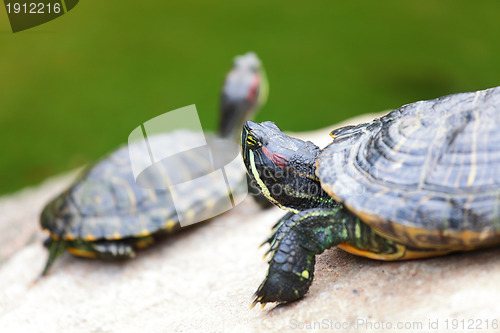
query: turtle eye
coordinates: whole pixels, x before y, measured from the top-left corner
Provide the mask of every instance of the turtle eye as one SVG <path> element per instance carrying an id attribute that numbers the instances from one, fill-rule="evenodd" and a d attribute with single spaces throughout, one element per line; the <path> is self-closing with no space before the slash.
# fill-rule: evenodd
<path id="1" fill-rule="evenodd" d="M 250 132 L 248 132 L 247 135 L 246 140 L 246 144 L 247 144 L 249 148 L 255 149 L 261 147 L 262 145 L 262 143 Z"/>

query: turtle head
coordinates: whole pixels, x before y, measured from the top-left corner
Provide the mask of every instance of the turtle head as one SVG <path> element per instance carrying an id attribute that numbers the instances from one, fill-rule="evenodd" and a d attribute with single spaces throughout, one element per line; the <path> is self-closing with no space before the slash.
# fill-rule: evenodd
<path id="1" fill-rule="evenodd" d="M 272 122 L 268 121 L 259 124 L 248 120 L 243 127 L 241 140 L 242 154 L 249 177 L 258 185 L 262 193 L 269 200 L 280 207 L 294 211 L 299 211 L 309 208 L 322 206 L 325 201 L 331 201 L 330 197 L 322 190 L 319 180 L 315 175 L 316 159 L 320 152 L 320 148 L 310 142 L 287 136 Z"/>
<path id="2" fill-rule="evenodd" d="M 255 113 L 264 105 L 267 99 L 268 91 L 268 83 L 266 74 L 261 62 L 255 53 L 249 52 L 243 55 L 235 57 L 233 67 L 226 76 L 222 91 L 220 107 L 220 111 L 219 134 L 223 137 L 238 136 L 245 121 L 252 118 Z"/>

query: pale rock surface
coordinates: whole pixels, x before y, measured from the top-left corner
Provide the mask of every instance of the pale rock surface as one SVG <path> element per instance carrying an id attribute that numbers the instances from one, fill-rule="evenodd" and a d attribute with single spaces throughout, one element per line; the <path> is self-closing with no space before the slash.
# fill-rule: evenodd
<path id="1" fill-rule="evenodd" d="M 500 250 L 496 249 L 407 262 L 381 262 L 353 256 L 337 249 L 328 250 L 317 258 L 315 280 L 308 294 L 302 300 L 286 305 L 268 305 L 262 310 L 258 308 L 250 309 L 252 295 L 266 274 L 268 264 L 261 258 L 265 251 L 257 247 L 268 235 L 271 227 L 284 212 L 276 208 L 262 212 L 250 198 L 228 213 L 179 234 L 139 253 L 135 260 L 112 263 L 75 258 L 66 254 L 56 262 L 47 277 L 34 283 L 45 263 L 47 252 L 41 244 L 46 235 L 39 230 L 38 216 L 45 203 L 69 184 L 74 177 L 74 173 L 49 180 L 40 185 L 0 199 L 0 332 L 269 332 L 325 330 L 330 331 L 398 331 L 398 325 L 406 325 L 406 331 L 421 332 L 461 332 L 470 327 L 480 332 L 497 331 L 500 317 Z M 298 135 L 321 145 L 329 142 L 328 132 L 332 128 Z M 371 120 L 376 115 L 366 115 L 346 122 L 352 124 Z"/>

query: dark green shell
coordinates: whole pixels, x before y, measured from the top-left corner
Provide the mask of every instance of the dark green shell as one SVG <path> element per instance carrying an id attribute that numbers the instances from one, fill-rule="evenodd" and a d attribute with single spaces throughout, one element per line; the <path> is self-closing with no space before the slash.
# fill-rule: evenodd
<path id="1" fill-rule="evenodd" d="M 403 243 L 417 247 L 472 248 L 500 241 L 500 87 L 475 92 L 455 94 L 428 101 L 422 101 L 406 105 L 371 123 L 341 128 L 332 132 L 333 142 L 323 150 L 317 162 L 317 173 L 325 191 L 344 204 L 380 233 Z"/>
<path id="2" fill-rule="evenodd" d="M 230 192 L 227 187 L 210 186 L 210 181 L 206 186 L 196 187 L 188 182 L 193 179 L 204 176 L 210 179 L 213 168 L 196 150 L 191 150 L 175 160 L 177 172 L 168 181 L 173 184 L 185 183 L 183 195 L 178 193 L 174 204 L 173 194 L 168 188 L 156 189 L 138 186 L 133 174 L 129 157 L 129 150 L 136 156 L 140 155 L 146 162 L 150 161 L 150 156 L 142 150 L 140 144 L 132 144 L 118 149 L 85 172 L 69 189 L 61 194 L 45 207 L 41 217 L 42 228 L 49 230 L 53 236 L 68 240 L 81 239 L 88 241 L 120 239 L 128 237 L 142 237 L 158 232 L 173 232 L 180 229 L 179 214 L 184 214 L 184 221 L 200 221 L 213 216 L 226 209 L 229 199 L 229 193 L 234 197 L 241 193 L 246 195 L 246 180 L 244 168 L 241 163 L 230 163 L 223 167 L 229 184 L 236 184 Z M 196 133 L 181 130 L 166 134 L 159 134 L 148 137 L 150 144 L 162 145 L 164 153 L 169 155 L 169 148 L 182 146 L 191 147 L 190 140 L 196 142 Z M 228 163 L 237 156 L 237 152 L 226 151 L 220 152 Z M 162 167 L 163 162 L 156 166 Z M 173 163 L 171 158 L 168 162 Z"/>

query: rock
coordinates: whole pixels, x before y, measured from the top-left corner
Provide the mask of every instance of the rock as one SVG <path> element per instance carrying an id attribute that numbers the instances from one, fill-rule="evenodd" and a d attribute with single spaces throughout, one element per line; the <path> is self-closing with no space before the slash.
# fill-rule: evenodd
<path id="1" fill-rule="evenodd" d="M 464 331 L 470 326 L 482 332 L 498 330 L 500 307 L 497 303 L 500 298 L 500 249 L 495 249 L 406 262 L 381 262 L 353 256 L 337 249 L 331 249 L 317 257 L 315 280 L 308 294 L 302 300 L 286 305 L 268 305 L 263 310 L 250 308 L 252 295 L 266 274 L 267 264 L 261 257 L 266 251 L 257 247 L 268 235 L 271 227 L 284 212 L 276 208 L 263 211 L 249 198 L 233 210 L 197 227 L 189 229 L 139 253 L 136 259 L 122 262 L 106 262 L 76 258 L 66 254 L 55 263 L 48 276 L 35 282 L 45 263 L 47 252 L 42 245 L 44 234 L 39 230 L 38 215 L 45 203 L 69 184 L 75 173 L 51 179 L 36 187 L 0 199 L 0 255 L 3 261 L 0 267 L 0 326 L 2 332 L 39 331 L 114 332 L 118 331 L 247 332 L 262 331 L 279 332 L 300 329 L 327 329 L 338 331 L 370 330 L 375 331 L 393 331 L 401 326 L 408 331 Z M 323 146 L 330 141 L 328 133 L 331 128 L 299 135 Z M 347 123 L 357 123 L 370 120 L 377 115 L 354 118 Z"/>

